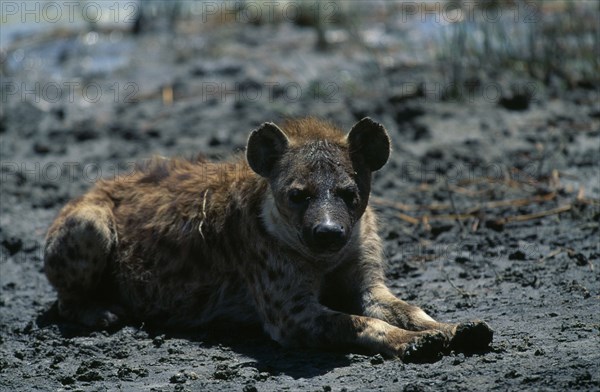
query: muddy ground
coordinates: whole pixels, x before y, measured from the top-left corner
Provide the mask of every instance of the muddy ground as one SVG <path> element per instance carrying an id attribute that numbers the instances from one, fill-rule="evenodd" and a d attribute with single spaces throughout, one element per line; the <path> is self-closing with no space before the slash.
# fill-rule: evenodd
<path id="1" fill-rule="evenodd" d="M 0 122 L 1 183 L 0 230 L 0 390 L 150 390 L 157 391 L 394 390 L 413 391 L 550 390 L 600 390 L 600 247 L 598 243 L 600 214 L 600 113 L 597 81 L 580 80 L 573 83 L 543 83 L 509 70 L 478 74 L 471 88 L 461 87 L 459 96 L 444 94 L 450 84 L 444 71 L 420 45 L 408 24 L 370 23 L 356 30 L 332 26 L 327 35 L 330 45 L 325 51 L 315 49 L 315 29 L 284 21 L 271 24 L 195 22 L 187 19 L 174 32 L 160 24 L 140 35 L 129 34 L 128 27 L 52 31 L 16 39 L 2 54 L 3 98 Z M 383 123 L 392 134 L 394 153 L 388 165 L 375 176 L 373 204 L 380 213 L 388 265 L 388 282 L 396 294 L 423 307 L 443 322 L 483 318 L 496 330 L 491 351 L 471 356 L 451 354 L 432 364 L 408 364 L 375 356 L 282 348 L 257 331 L 238 331 L 234 326 L 181 333 L 132 324 L 113 331 L 89 331 L 57 317 L 54 292 L 42 272 L 42 247 L 45 231 L 63 203 L 87 190 L 97 178 L 128 174 L 135 162 L 153 154 L 190 156 L 200 152 L 218 160 L 242 149 L 249 131 L 261 122 L 306 115 L 326 118 L 346 129 L 366 114 Z"/>

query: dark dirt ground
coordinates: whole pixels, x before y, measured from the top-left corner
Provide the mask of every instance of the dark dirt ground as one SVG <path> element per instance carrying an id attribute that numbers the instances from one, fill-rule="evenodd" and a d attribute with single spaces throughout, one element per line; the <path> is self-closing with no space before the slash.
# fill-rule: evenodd
<path id="1" fill-rule="evenodd" d="M 22 38 L 2 53 L 3 96 L 0 123 L 1 184 L 0 227 L 0 391 L 56 390 L 193 390 L 212 391 L 339 390 L 468 391 L 495 390 L 600 390 L 600 247 L 598 241 L 600 214 L 600 116 L 598 83 L 582 80 L 566 89 L 528 79 L 508 70 L 479 74 L 477 87 L 467 99 L 441 99 L 446 75 L 419 46 L 419 38 L 407 33 L 415 26 L 371 23 L 368 18 L 359 41 L 348 28 L 331 28 L 328 37 L 333 44 L 325 52 L 315 50 L 315 30 L 285 22 L 255 26 L 242 23 L 180 23 L 175 34 L 160 26 L 140 36 L 106 28 L 95 33 L 64 31 Z M 432 364 L 406 364 L 378 356 L 284 349 L 255 331 L 236 331 L 231 327 L 182 334 L 133 324 L 114 331 L 89 331 L 58 319 L 55 307 L 56 296 L 42 272 L 42 247 L 45 231 L 63 203 L 87 190 L 96 178 L 129 173 L 134 162 L 154 154 L 190 156 L 200 152 L 217 159 L 243 148 L 248 132 L 261 122 L 306 115 L 325 117 L 347 129 L 365 114 L 383 123 L 392 135 L 394 150 L 390 163 L 374 177 L 374 204 L 380 213 L 387 257 L 389 283 L 396 294 L 423 307 L 443 322 L 483 318 L 496 330 L 490 352 L 469 356 L 451 354 Z M 534 92 L 523 101 L 515 81 Z M 94 92 L 81 90 L 92 83 L 103 95 L 96 102 Z M 53 99 L 52 82 L 64 92 L 62 99 Z M 500 87 L 500 95 L 484 95 L 486 86 Z M 80 83 L 68 94 L 65 82 Z M 21 94 L 37 82 L 38 92 Z"/>

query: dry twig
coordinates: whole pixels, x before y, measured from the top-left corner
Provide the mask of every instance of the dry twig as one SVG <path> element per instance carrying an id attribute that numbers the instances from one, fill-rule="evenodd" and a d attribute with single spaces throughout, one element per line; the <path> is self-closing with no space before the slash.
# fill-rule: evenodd
<path id="1" fill-rule="evenodd" d="M 544 211 L 529 214 L 510 216 L 503 218 L 497 219 L 494 223 L 501 225 L 512 222 L 522 222 L 537 219 L 548 216 L 562 213 L 571 210 L 572 206 L 571 204 L 567 204 L 559 207 Z"/>
<path id="2" fill-rule="evenodd" d="M 559 248 L 542 257 L 537 261 L 539 262 L 543 262 L 556 256 L 560 254 L 566 250 L 563 248 Z"/>

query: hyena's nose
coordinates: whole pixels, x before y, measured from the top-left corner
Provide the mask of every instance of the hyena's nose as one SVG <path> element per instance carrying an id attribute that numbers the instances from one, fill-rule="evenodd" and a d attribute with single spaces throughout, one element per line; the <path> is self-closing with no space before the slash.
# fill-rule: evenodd
<path id="1" fill-rule="evenodd" d="M 345 236 L 344 227 L 331 221 L 317 224 L 313 228 L 313 239 L 318 248 L 323 249 L 339 249 L 345 244 Z"/>

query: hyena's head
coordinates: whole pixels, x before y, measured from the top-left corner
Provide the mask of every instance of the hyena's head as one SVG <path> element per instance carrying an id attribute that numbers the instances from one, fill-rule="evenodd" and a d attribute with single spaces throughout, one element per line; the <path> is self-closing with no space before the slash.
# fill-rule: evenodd
<path id="1" fill-rule="evenodd" d="M 267 196 L 263 216 L 270 232 L 302 253 L 321 258 L 338 252 L 349 242 L 355 227 L 367 207 L 371 183 L 371 173 L 381 168 L 387 161 L 390 151 L 390 140 L 385 128 L 367 117 L 354 125 L 347 135 L 327 123 L 312 119 L 289 122 L 281 129 L 272 123 L 265 123 L 251 133 L 247 147 L 247 159 L 250 166 L 255 172 L 269 181 L 271 194 Z"/>

